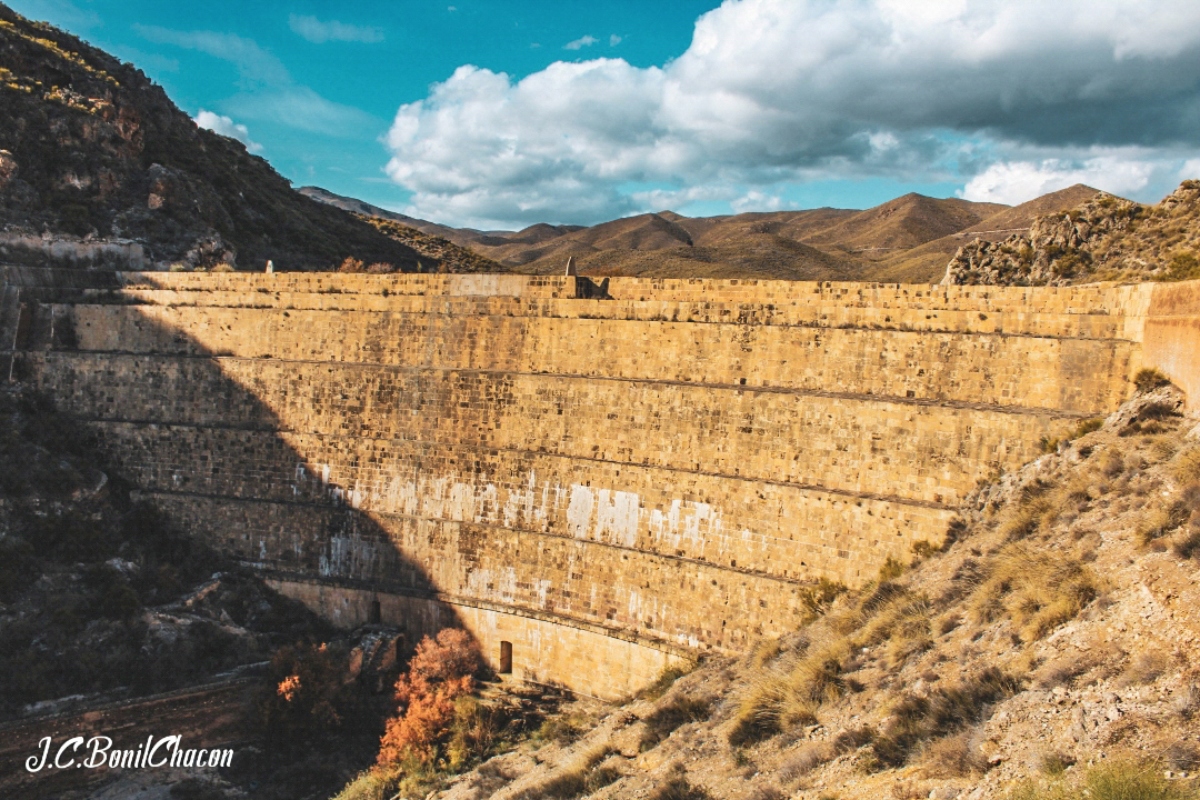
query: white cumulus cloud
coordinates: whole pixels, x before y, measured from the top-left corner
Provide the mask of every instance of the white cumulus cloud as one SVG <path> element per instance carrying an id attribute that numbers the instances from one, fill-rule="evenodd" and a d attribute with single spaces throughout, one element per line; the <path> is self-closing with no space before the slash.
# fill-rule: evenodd
<path id="1" fill-rule="evenodd" d="M 194 119 L 195 123 L 200 127 L 234 139 L 242 143 L 250 153 L 260 153 L 263 149 L 262 145 L 252 140 L 246 125 L 235 123 L 230 117 L 216 114 L 216 113 L 201 109 Z"/>
<path id="2" fill-rule="evenodd" d="M 1038 162 L 1020 161 L 994 163 L 968 181 L 960 196 L 968 200 L 1016 205 L 1048 193 L 1077 184 L 1083 184 L 1119 195 L 1135 194 L 1148 185 L 1152 177 L 1161 165 L 1152 160 L 1116 155 L 1104 155 L 1077 161 L 1062 159 L 1046 159 Z"/>
<path id="3" fill-rule="evenodd" d="M 739 213 L 751 211 L 776 211 L 784 207 L 783 199 L 777 195 L 771 195 L 765 192 L 757 190 L 750 190 L 743 196 L 731 201 L 731 206 L 735 212 Z"/>
<path id="4" fill-rule="evenodd" d="M 362 26 L 333 21 L 323 21 L 314 16 L 290 14 L 289 19 L 289 27 L 295 33 L 310 42 L 320 44 L 332 41 L 343 42 L 377 43 L 383 41 L 384 35 L 382 28 L 371 26 Z"/>
<path id="5" fill-rule="evenodd" d="M 413 192 L 412 213 L 464 223 L 544 220 L 586 222 L 643 210 L 628 185 L 737 186 L 731 199 L 780 196 L 772 187 L 834 177 L 937 181 L 979 177 L 978 187 L 1038 183 L 1038 175 L 1095 174 L 1088 152 L 1138 146 L 1147 162 L 1200 144 L 1200 2 L 1173 0 L 1061 0 L 1051 5 L 1031 0 L 958 0 L 918 4 L 899 0 L 728 0 L 697 20 L 689 49 L 661 67 L 637 68 L 617 58 L 555 64 L 521 79 L 471 66 L 460 67 L 423 100 L 400 107 L 388 137 L 390 177 Z M 1119 185 L 1136 185 L 1138 170 L 1126 164 Z M 1032 164 L 1030 149 L 1045 153 Z M 570 44 L 594 44 L 593 36 Z M 1057 157 L 1071 163 L 1042 164 Z"/>
<path id="6" fill-rule="evenodd" d="M 564 45 L 562 49 L 571 50 L 578 50 L 595 44 L 599 41 L 597 38 L 590 35 L 586 35 Z"/>

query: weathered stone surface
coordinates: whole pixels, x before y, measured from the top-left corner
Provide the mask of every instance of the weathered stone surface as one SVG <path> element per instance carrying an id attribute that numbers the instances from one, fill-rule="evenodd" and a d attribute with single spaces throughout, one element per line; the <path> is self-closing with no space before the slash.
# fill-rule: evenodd
<path id="1" fill-rule="evenodd" d="M 755 637 L 791 630 L 804 613 L 803 586 L 820 577 L 861 585 L 888 557 L 907 558 L 914 542 L 940 542 L 961 501 L 982 479 L 1032 460 L 1043 437 L 1060 437 L 1084 418 L 1110 412 L 1129 394 L 1128 377 L 1147 362 L 1168 371 L 1182 387 L 1197 380 L 1195 284 L 1060 289 L 612 279 L 602 301 L 574 277 L 145 273 L 121 276 L 122 288 L 80 288 L 69 298 L 40 295 L 17 366 L 95 430 L 121 472 L 194 531 L 270 574 L 278 587 L 345 625 L 360 624 L 376 615 L 415 638 L 449 623 L 467 626 L 495 661 L 502 641 L 512 643 L 515 675 L 608 697 L 627 693 L 690 652 L 743 650 Z M 30 289 L 6 293 L 6 315 Z"/>

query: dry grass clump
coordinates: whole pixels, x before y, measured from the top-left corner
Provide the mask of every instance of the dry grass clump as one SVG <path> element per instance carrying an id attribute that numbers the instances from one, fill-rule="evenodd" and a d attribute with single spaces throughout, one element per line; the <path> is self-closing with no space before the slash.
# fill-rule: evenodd
<path id="1" fill-rule="evenodd" d="M 918 746 L 930 740 L 942 737 L 983 721 L 988 707 L 993 703 L 1016 694 L 1021 688 L 1018 680 L 990 666 L 974 677 L 946 686 L 940 686 L 925 695 L 906 694 L 892 707 L 891 722 L 872 745 L 875 766 L 882 768 L 902 766 Z"/>
<path id="2" fill-rule="evenodd" d="M 1093 800 L 1195 800 L 1199 795 L 1190 783 L 1168 780 L 1156 764 L 1140 764 L 1129 761 L 1098 765 L 1089 769 L 1079 778 L 1072 780 L 1065 777 L 1049 781 L 1028 780 L 1017 786 L 1009 795 L 1009 800 L 1072 800 L 1083 797 Z"/>
<path id="3" fill-rule="evenodd" d="M 769 638 L 758 643 L 751 651 L 749 660 L 753 669 L 757 670 L 765 668 L 768 664 L 777 658 L 783 651 L 783 643 L 777 638 Z"/>
<path id="4" fill-rule="evenodd" d="M 734 726 L 728 737 L 730 744 L 739 747 L 769 738 L 792 726 L 815 722 L 817 709 L 825 702 L 836 699 L 845 692 L 847 685 L 841 674 L 843 664 L 849 654 L 849 643 L 844 639 L 834 639 L 830 643 L 813 647 L 788 669 L 776 670 L 761 676 L 751 683 L 751 689 L 744 697 L 737 713 Z"/>
<path id="5" fill-rule="evenodd" d="M 1138 391 L 1143 393 L 1148 392 L 1169 384 L 1170 380 L 1163 373 L 1156 369 L 1150 368 L 1142 368 L 1135 376 L 1133 381 Z"/>
<path id="6" fill-rule="evenodd" d="M 1004 615 L 1009 616 L 1025 642 L 1037 641 L 1059 625 L 1075 617 L 1098 593 L 1097 581 L 1089 569 L 1078 560 L 1065 556 L 1038 552 L 1019 542 L 1007 546 L 992 559 L 987 577 L 973 594 L 969 602 L 969 613 L 976 623 L 992 622 Z"/>
<path id="7" fill-rule="evenodd" d="M 1146 651 L 1135 656 L 1118 679 L 1117 685 L 1122 687 L 1152 683 L 1170 668 L 1170 660 L 1165 653 L 1157 651 Z"/>
<path id="8" fill-rule="evenodd" d="M 693 786 L 684 776 L 675 776 L 660 786 L 649 796 L 649 800 L 710 800 L 711 795 L 702 788 Z"/>
<path id="9" fill-rule="evenodd" d="M 786 783 L 794 782 L 836 757 L 834 749 L 827 743 L 810 742 L 802 745 L 798 748 L 795 754 L 788 759 L 778 773 L 779 778 Z"/>
<path id="10" fill-rule="evenodd" d="M 1179 484 L 1189 484 L 1196 481 L 1200 481 L 1200 446 L 1191 446 L 1176 453 L 1170 464 L 1170 469 L 1172 476 Z"/>
<path id="11" fill-rule="evenodd" d="M 1027 538 L 1037 532 L 1045 525 L 1051 523 L 1058 514 L 1058 506 L 1050 495 L 1051 485 L 1039 479 L 1023 487 L 1017 500 L 1003 515 L 996 531 L 1007 541 L 1011 542 Z"/>
<path id="12" fill-rule="evenodd" d="M 922 760 L 922 771 L 927 777 L 938 778 L 956 778 L 982 775 L 989 767 L 988 760 L 980 748 L 980 738 L 977 730 L 964 730 L 958 733 L 933 742 L 924 752 Z"/>
<path id="13" fill-rule="evenodd" d="M 538 785 L 528 788 L 514 796 L 514 800 L 572 800 L 588 796 L 621 779 L 623 775 L 615 767 L 599 765 L 610 753 L 606 748 L 599 748 L 584 754 L 577 762 Z"/>
<path id="14" fill-rule="evenodd" d="M 1005 540 L 1010 542 L 1024 539 L 1037 532 L 1052 508 L 1046 498 L 1039 499 L 1016 509 L 1002 521 L 998 529 Z"/>
<path id="15" fill-rule="evenodd" d="M 690 697 L 681 695 L 656 709 L 644 719 L 645 727 L 638 748 L 644 752 L 656 746 L 680 727 L 688 723 L 702 721 L 710 716 L 712 705 L 711 699 Z"/>
<path id="16" fill-rule="evenodd" d="M 872 644 L 885 638 L 887 642 L 885 650 L 887 664 L 894 669 L 900 667 L 913 656 L 926 651 L 933 646 L 933 624 L 935 609 L 925 596 L 911 597 L 904 597 L 893 603 L 882 613 L 878 614 L 856 643 L 863 645 Z"/>
<path id="17" fill-rule="evenodd" d="M 688 670 L 682 667 L 672 666 L 664 669 L 657 679 L 638 694 L 641 699 L 656 700 L 662 697 L 674 684 L 680 678 L 687 674 Z"/>

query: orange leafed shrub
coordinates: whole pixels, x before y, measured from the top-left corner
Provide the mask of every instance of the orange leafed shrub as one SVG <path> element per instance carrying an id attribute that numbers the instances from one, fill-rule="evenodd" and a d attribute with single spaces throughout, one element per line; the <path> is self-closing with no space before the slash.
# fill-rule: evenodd
<path id="1" fill-rule="evenodd" d="M 298 674 L 293 673 L 280 682 L 277 688 L 277 694 L 285 699 L 285 701 L 290 702 L 294 699 L 301 686 L 301 680 Z"/>
<path id="2" fill-rule="evenodd" d="M 454 629 L 440 631 L 435 641 L 426 636 L 419 644 L 409 666 L 409 671 L 397 680 L 395 694 L 400 713 L 388 721 L 378 757 L 379 765 L 395 764 L 412 757 L 426 766 L 437 759 L 439 749 L 449 736 L 455 713 L 455 700 L 471 692 L 474 685 L 473 676 L 480 669 L 481 660 L 477 645 L 465 631 Z"/>
<path id="3" fill-rule="evenodd" d="M 262 719 L 270 735 L 287 740 L 300 740 L 338 730 L 343 724 L 343 713 L 349 704 L 344 677 L 346 670 L 346 653 L 324 645 L 298 644 L 281 648 L 273 657 L 270 672 L 275 691 L 262 704 Z"/>

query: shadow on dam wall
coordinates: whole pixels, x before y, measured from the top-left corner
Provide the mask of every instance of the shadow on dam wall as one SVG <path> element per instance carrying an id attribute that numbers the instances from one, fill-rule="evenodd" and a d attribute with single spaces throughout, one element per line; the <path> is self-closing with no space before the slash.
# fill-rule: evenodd
<path id="1" fill-rule="evenodd" d="M 328 455 L 359 433 L 351 429 L 325 438 L 284 419 L 263 397 L 283 394 L 319 399 L 323 420 L 351 419 L 370 406 L 439 409 L 451 404 L 463 387 L 441 379 L 418 378 L 407 401 L 398 403 L 396 387 L 360 394 L 325 375 L 290 370 L 290 361 L 267 357 L 250 359 L 207 347 L 182 328 L 165 323 L 129 300 L 123 280 L 113 273 L 9 268 L 5 275 L 0 335 L 11 346 L 0 365 L 6 375 L 44 393 L 57 407 L 93 432 L 112 467 L 185 530 L 254 569 L 277 591 L 300 601 L 341 628 L 376 622 L 402 629 L 408 646 L 446 627 L 463 628 L 474 636 L 491 668 L 517 678 L 613 699 L 635 691 L 670 665 L 689 660 L 680 648 L 636 642 L 636 638 L 557 616 L 445 591 L 432 576 L 440 560 L 469 573 L 474 554 L 489 549 L 488 529 L 470 530 L 448 519 L 403 519 L 404 535 L 420 541 L 421 562 L 402 549 L 394 515 L 391 530 L 363 505 L 364 491 L 336 479 L 336 469 L 386 471 L 366 449 L 339 451 L 335 468 L 312 456 L 313 450 Z M 416 476 L 452 469 L 467 473 L 480 467 L 471 453 L 429 456 L 430 447 L 420 440 L 404 442 L 403 470 Z M 114 330 L 99 332 L 80 323 L 79 308 L 119 317 Z M 486 401 L 498 410 L 506 400 L 493 394 Z M 272 373 L 246 377 L 251 367 Z"/>
<path id="2" fill-rule="evenodd" d="M 438 599 L 438 589 L 422 565 L 406 557 L 372 517 L 355 507 L 355 493 L 328 479 L 328 469 L 312 463 L 283 437 L 280 418 L 252 392 L 225 373 L 219 357 L 183 332 L 144 317 L 138 325 L 146 339 L 170 344 L 161 352 L 90 352 L 81 348 L 71 311 L 71 303 L 122 303 L 114 273 L 9 268 L 6 272 L 0 314 L 0 334 L 13 348 L 0 354 L 0 368 L 10 381 L 33 388 L 94 435 L 109 466 L 186 531 L 254 569 L 275 588 L 304 601 L 341 628 L 379 622 L 400 629 L 410 650 L 422 637 L 447 627 L 467 627 L 453 606 Z"/>
<path id="3" fill-rule="evenodd" d="M 794 628 L 806 615 L 805 590 L 818 577 L 861 586 L 889 558 L 908 558 L 916 542 L 938 543 L 977 481 L 1037 458 L 1039 445 L 1119 406 L 1139 365 L 1159 365 L 1178 381 L 1194 373 L 1196 289 L 1091 286 L 1059 289 L 620 279 L 598 286 L 562 276 L 458 275 L 23 273 L 5 274 L 0 334 L 16 373 L 94 431 L 130 482 L 199 537 L 257 569 L 278 589 L 345 627 L 375 618 L 407 627 L 411 640 L 449 624 L 470 630 L 494 668 L 509 651 L 513 676 L 609 698 L 628 694 L 669 666 L 705 651 L 732 653 Z"/>

